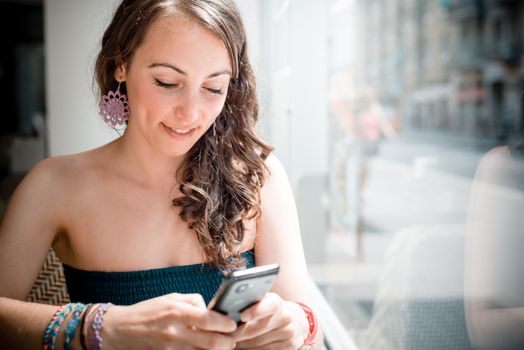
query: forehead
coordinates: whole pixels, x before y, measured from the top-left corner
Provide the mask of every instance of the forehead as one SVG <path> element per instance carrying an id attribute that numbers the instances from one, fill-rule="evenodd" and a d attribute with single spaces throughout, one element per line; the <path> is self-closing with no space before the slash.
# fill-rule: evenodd
<path id="1" fill-rule="evenodd" d="M 194 19 L 186 15 L 180 14 L 175 15 L 163 16 L 156 19 L 151 25 L 147 31 L 143 41 L 135 53 L 135 58 L 145 63 L 152 63 L 161 61 L 185 65 L 189 67 L 180 67 L 187 69 L 198 67 L 205 67 L 231 70 L 231 61 L 228 52 L 224 43 L 217 35 Z"/>

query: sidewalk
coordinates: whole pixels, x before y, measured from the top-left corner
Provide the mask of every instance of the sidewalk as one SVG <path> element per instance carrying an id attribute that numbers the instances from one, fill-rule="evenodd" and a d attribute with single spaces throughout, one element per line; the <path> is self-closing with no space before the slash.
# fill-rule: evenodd
<path id="1" fill-rule="evenodd" d="M 449 147 L 433 145 L 421 142 L 415 143 L 399 139 L 394 141 L 381 144 L 379 154 L 368 161 L 368 178 L 363 193 L 362 214 L 366 227 L 374 231 L 394 232 L 401 228 L 417 225 L 448 224 L 464 223 L 467 209 L 472 181 L 478 162 L 484 154 L 480 151 L 455 149 Z"/>
<path id="2" fill-rule="evenodd" d="M 464 224 L 466 216 L 473 176 L 479 161 L 484 154 L 480 151 L 453 148 L 449 146 L 438 147 L 421 141 L 414 143 L 412 139 L 404 140 L 399 138 L 391 142 L 384 142 L 380 147 L 379 154 L 368 161 L 368 179 L 362 195 L 362 213 L 365 230 L 363 234 L 363 260 L 358 262 L 355 258 L 356 238 L 353 232 L 330 232 L 327 236 L 327 260 L 325 264 L 310 266 L 310 272 L 350 334 L 356 336 L 368 327 L 379 288 L 381 275 L 386 267 L 386 252 L 390 247 L 392 240 L 401 230 L 416 226 L 433 227 L 443 227 Z"/>

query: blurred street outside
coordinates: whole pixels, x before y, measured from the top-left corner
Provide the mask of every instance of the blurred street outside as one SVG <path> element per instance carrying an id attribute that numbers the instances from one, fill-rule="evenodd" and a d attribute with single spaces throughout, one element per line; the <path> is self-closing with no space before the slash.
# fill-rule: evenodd
<path id="1" fill-rule="evenodd" d="M 322 264 L 310 265 L 310 272 L 344 325 L 354 334 L 356 330 L 366 327 L 370 319 L 380 276 L 384 268 L 385 253 L 395 235 L 400 230 L 415 226 L 460 225 L 465 223 L 470 191 L 475 170 L 480 159 L 490 147 L 484 146 L 477 150 L 471 149 L 461 149 L 449 142 L 443 146 L 436 146 L 421 139 L 417 140 L 398 138 L 392 141 L 381 143 L 379 153 L 368 161 L 368 177 L 362 196 L 362 214 L 364 226 L 362 259 L 356 259 L 356 233 L 333 229 L 327 234 L 326 251 L 326 262 Z"/>

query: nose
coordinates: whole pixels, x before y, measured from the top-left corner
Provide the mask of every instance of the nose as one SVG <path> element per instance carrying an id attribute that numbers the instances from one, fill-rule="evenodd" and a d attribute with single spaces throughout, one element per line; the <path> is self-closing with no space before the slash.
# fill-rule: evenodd
<path id="1" fill-rule="evenodd" d="M 188 124 L 195 123 L 198 119 L 198 104 L 197 97 L 192 94 L 188 91 L 184 91 L 180 96 L 175 106 L 175 117 L 180 120 Z"/>

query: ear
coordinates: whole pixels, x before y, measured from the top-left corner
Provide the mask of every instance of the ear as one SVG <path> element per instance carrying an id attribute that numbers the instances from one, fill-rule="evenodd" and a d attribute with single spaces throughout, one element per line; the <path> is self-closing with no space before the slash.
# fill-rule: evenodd
<path id="1" fill-rule="evenodd" d="M 126 65 L 122 63 L 120 64 L 118 64 L 114 72 L 114 79 L 119 82 L 125 81 L 126 79 Z"/>

